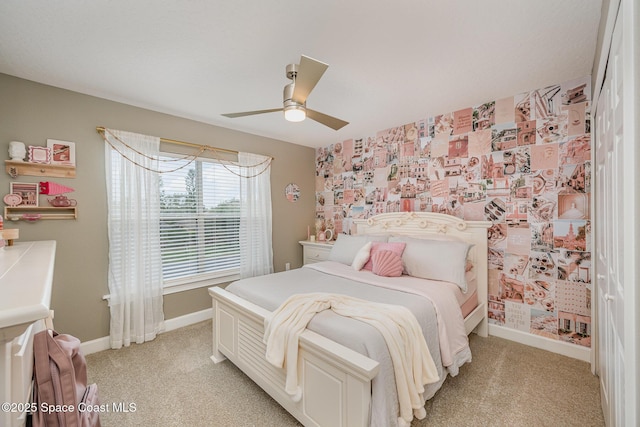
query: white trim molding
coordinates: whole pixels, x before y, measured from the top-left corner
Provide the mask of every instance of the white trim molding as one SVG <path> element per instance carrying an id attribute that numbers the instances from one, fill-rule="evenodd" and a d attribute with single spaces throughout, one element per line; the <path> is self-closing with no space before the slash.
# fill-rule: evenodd
<path id="1" fill-rule="evenodd" d="M 161 333 L 167 332 L 204 321 L 212 319 L 213 313 L 212 307 L 201 311 L 191 313 L 164 321 L 164 329 Z M 81 349 L 84 355 L 86 355 L 110 349 L 110 340 L 108 335 L 104 337 L 81 343 Z"/>
<path id="2" fill-rule="evenodd" d="M 591 349 L 587 347 L 571 344 L 556 340 L 527 333 L 517 330 L 492 324 L 489 324 L 489 335 L 514 341 L 526 345 L 555 353 L 590 363 L 591 359 Z"/>

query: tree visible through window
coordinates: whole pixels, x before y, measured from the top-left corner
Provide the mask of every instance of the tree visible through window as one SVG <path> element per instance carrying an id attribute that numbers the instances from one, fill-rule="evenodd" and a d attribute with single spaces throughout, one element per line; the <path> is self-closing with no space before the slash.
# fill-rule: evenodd
<path id="1" fill-rule="evenodd" d="M 239 177 L 229 170 L 237 171 L 237 167 L 206 159 L 198 159 L 182 169 L 174 170 L 188 162 L 184 160 L 176 160 L 169 157 L 162 157 L 161 169 L 167 172 L 161 174 L 160 193 L 160 225 L 162 264 L 165 286 L 194 282 L 238 273 L 240 264 L 239 229 L 240 224 Z"/>

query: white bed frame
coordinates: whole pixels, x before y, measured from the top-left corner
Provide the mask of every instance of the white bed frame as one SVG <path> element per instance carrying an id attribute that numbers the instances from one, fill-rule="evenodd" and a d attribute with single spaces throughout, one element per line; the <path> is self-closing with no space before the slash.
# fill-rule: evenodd
<path id="1" fill-rule="evenodd" d="M 218 363 L 227 358 L 247 375 L 305 426 L 368 426 L 371 400 L 371 381 L 378 373 L 379 363 L 309 330 L 305 330 L 300 337 L 299 366 L 299 381 L 303 391 L 301 400 L 295 403 L 284 390 L 285 371 L 274 366 L 265 360 L 264 319 L 270 312 L 218 287 L 208 288 L 213 302 L 213 362 Z M 477 273 L 477 292 L 479 304 L 465 319 L 467 335 L 473 331 L 484 338 L 488 335 L 487 312 L 487 230 L 491 223 L 484 221 L 465 221 L 452 216 L 433 213 L 386 213 L 364 220 L 355 220 L 358 234 L 386 234 L 420 236 L 425 237 L 436 234 L 453 236 L 473 244 L 469 257 Z"/>

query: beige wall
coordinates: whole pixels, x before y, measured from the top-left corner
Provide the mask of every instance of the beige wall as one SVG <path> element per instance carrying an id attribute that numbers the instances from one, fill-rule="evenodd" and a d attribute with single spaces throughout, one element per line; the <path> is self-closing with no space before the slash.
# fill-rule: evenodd
<path id="1" fill-rule="evenodd" d="M 314 152 L 311 148 L 222 128 L 126 105 L 0 74 L 0 151 L 8 160 L 8 143 L 17 139 L 28 145 L 45 146 L 48 138 L 76 142 L 77 175 L 75 179 L 45 178 L 22 176 L 13 181 L 24 182 L 53 181 L 76 189 L 70 196 L 78 201 L 78 220 L 39 221 L 35 223 L 5 222 L 5 228 L 20 228 L 20 241 L 57 240 L 57 249 L 52 304 L 55 314 L 55 326 L 58 331 L 72 334 L 85 341 L 107 336 L 109 332 L 109 309 L 102 296 L 107 294 L 108 246 L 104 162 L 104 144 L 95 127 L 102 126 L 224 148 L 274 156 L 271 177 L 272 187 L 274 268 L 280 272 L 288 261 L 294 269 L 302 264 L 302 253 L 298 240 L 306 238 L 307 226 L 313 225 L 315 204 L 314 169 Z M 208 308 L 211 303 L 205 288 L 166 296 L 164 306 L 167 319 Z M 284 187 L 291 182 L 297 183 L 301 189 L 301 199 L 294 204 L 284 198 Z M 0 176 L 0 195 L 8 194 L 11 178 L 3 172 Z M 45 196 L 40 196 L 40 206 L 48 205 Z"/>

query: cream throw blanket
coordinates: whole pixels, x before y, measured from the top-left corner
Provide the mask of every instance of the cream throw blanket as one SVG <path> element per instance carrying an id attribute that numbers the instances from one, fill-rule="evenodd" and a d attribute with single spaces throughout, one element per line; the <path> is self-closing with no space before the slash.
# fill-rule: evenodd
<path id="1" fill-rule="evenodd" d="M 265 320 L 266 359 L 275 366 L 286 370 L 285 390 L 295 402 L 301 399 L 302 391 L 298 383 L 298 348 L 299 336 L 316 313 L 330 309 L 339 315 L 353 318 L 368 323 L 377 329 L 385 339 L 394 368 L 400 413 L 398 421 L 400 425 L 408 425 L 415 415 L 419 420 L 426 416 L 423 397 L 424 385 L 439 381 L 437 369 L 429 351 L 420 326 L 412 312 L 403 306 L 371 302 L 339 294 L 310 293 L 293 295 L 289 298 Z"/>

